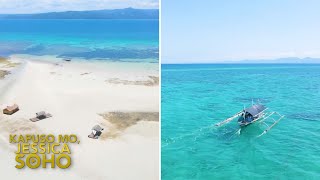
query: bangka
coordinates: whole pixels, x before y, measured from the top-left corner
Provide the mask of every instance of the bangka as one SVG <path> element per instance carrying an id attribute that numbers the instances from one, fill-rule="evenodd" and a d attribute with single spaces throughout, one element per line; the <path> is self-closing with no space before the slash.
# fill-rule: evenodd
<path id="1" fill-rule="evenodd" d="M 268 108 L 261 104 L 255 104 L 248 108 L 245 108 L 232 116 L 220 122 L 215 124 L 215 126 L 221 126 L 226 124 L 237 118 L 238 118 L 238 123 L 241 127 L 249 125 L 256 122 L 260 122 L 262 124 L 266 125 L 267 127 L 259 136 L 259 137 L 265 134 L 275 125 L 282 119 L 285 117 L 279 113 L 274 111 L 272 112 L 267 112 Z M 270 122 L 272 123 L 269 123 L 265 122 L 269 119 L 273 120 Z M 277 115 L 277 119 L 273 118 L 274 115 Z"/>
<path id="2" fill-rule="evenodd" d="M 7 115 L 11 115 L 17 112 L 18 110 L 19 112 L 19 106 L 16 104 L 15 104 L 11 106 L 7 106 L 4 110 L 3 108 L 3 113 Z"/>
<path id="3" fill-rule="evenodd" d="M 98 139 L 102 133 L 102 131 L 105 129 L 101 127 L 102 126 L 96 125 L 92 128 L 92 130 L 91 134 L 88 135 L 88 137 L 94 139 Z"/>
<path id="4" fill-rule="evenodd" d="M 30 121 L 35 122 L 48 118 L 52 117 L 53 116 L 49 113 L 44 112 L 46 111 L 43 111 L 36 113 L 36 117 L 30 119 Z"/>

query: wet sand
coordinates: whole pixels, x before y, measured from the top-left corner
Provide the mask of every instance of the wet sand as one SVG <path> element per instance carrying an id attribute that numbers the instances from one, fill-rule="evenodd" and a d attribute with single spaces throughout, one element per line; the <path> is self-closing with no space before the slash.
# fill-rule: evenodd
<path id="1" fill-rule="evenodd" d="M 124 80 L 117 78 L 113 78 L 106 81 L 108 83 L 114 84 L 131 85 L 135 85 L 152 86 L 158 86 L 159 84 L 159 77 L 153 76 L 149 76 L 147 80 L 135 80 L 137 81 Z"/>
<path id="2" fill-rule="evenodd" d="M 126 129 L 139 123 L 140 122 L 159 122 L 159 113 L 157 112 L 108 112 L 110 113 L 101 114 L 101 116 L 108 122 L 106 123 L 102 123 L 102 125 L 108 124 L 109 128 L 108 132 L 103 134 L 102 137 L 104 139 L 111 138 L 115 138 L 121 135 Z"/>

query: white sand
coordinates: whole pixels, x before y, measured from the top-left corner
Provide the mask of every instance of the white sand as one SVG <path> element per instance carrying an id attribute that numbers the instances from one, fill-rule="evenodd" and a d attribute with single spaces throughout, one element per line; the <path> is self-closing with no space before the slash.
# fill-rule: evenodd
<path id="1" fill-rule="evenodd" d="M 18 55 L 10 57 L 12 61 L 17 61 L 22 63 L 13 73 L 0 82 L 0 105 L 1 109 L 13 103 L 17 103 L 21 110 L 12 116 L 0 115 L 0 164 L 1 174 L 6 179 L 19 179 L 29 177 L 36 179 L 121 179 L 158 179 L 159 175 L 159 122 L 141 122 L 125 130 L 119 138 L 103 140 L 94 140 L 87 137 L 93 126 L 105 121 L 99 114 L 114 111 L 149 111 L 158 112 L 159 104 L 159 86 L 143 86 L 107 84 L 106 79 L 115 78 L 133 81 L 146 79 L 150 76 L 158 76 L 158 64 L 142 63 L 134 63 L 74 61 L 66 62 L 50 56 L 35 56 Z M 47 134 L 76 134 L 80 140 L 80 144 L 71 145 L 72 157 L 72 165 L 68 170 L 54 169 L 40 169 L 32 170 L 28 168 L 19 171 L 14 167 L 16 163 L 14 158 L 16 147 L 8 144 L 8 135 L 14 131 L 13 127 L 17 128 L 16 133 L 37 132 Z M 52 118 L 33 123 L 27 119 L 34 117 L 36 112 L 44 110 L 52 114 Z M 109 131 L 107 126 L 104 131 Z"/>

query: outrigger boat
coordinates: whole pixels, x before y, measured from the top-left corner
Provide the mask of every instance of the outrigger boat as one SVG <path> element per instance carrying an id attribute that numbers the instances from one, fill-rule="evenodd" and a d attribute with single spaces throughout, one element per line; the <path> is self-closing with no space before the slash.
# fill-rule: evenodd
<path id="1" fill-rule="evenodd" d="M 238 122 L 240 126 L 241 127 L 249 125 L 255 122 L 259 122 L 262 124 L 266 125 L 268 127 L 258 136 L 261 136 L 266 133 L 275 125 L 282 119 L 285 117 L 277 112 L 267 112 L 268 108 L 261 104 L 255 104 L 248 108 L 245 108 L 232 116 L 214 125 L 217 126 L 221 126 L 226 124 L 237 118 L 238 118 Z M 271 123 L 267 124 L 266 121 L 268 119 L 274 120 Z M 275 115 L 279 116 L 278 117 L 277 119 L 271 118 Z"/>

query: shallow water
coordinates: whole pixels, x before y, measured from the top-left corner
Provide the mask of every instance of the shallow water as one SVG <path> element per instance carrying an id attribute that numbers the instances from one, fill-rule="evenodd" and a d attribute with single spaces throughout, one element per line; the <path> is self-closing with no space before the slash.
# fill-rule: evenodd
<path id="1" fill-rule="evenodd" d="M 259 65 L 250 64 L 244 65 L 225 65 L 221 64 L 215 65 L 162 65 L 162 142 L 162 179 L 271 179 L 320 179 L 320 173 L 320 65 L 299 65 L 281 64 Z M 250 106 L 252 101 L 259 101 L 269 107 L 270 111 L 276 111 L 286 116 L 266 134 L 257 139 L 257 137 L 266 127 L 261 124 L 254 124 L 241 129 L 240 134 L 238 134 L 239 127 L 235 121 L 219 128 L 212 126 L 216 123 L 242 110 L 243 106 Z"/>
<path id="2" fill-rule="evenodd" d="M 82 20 L 0 20 L 0 56 L 8 56 L 14 54 L 47 55 L 54 55 L 58 57 L 93 59 L 124 61 L 158 62 L 158 37 L 159 20 L 86 20 Z"/>

